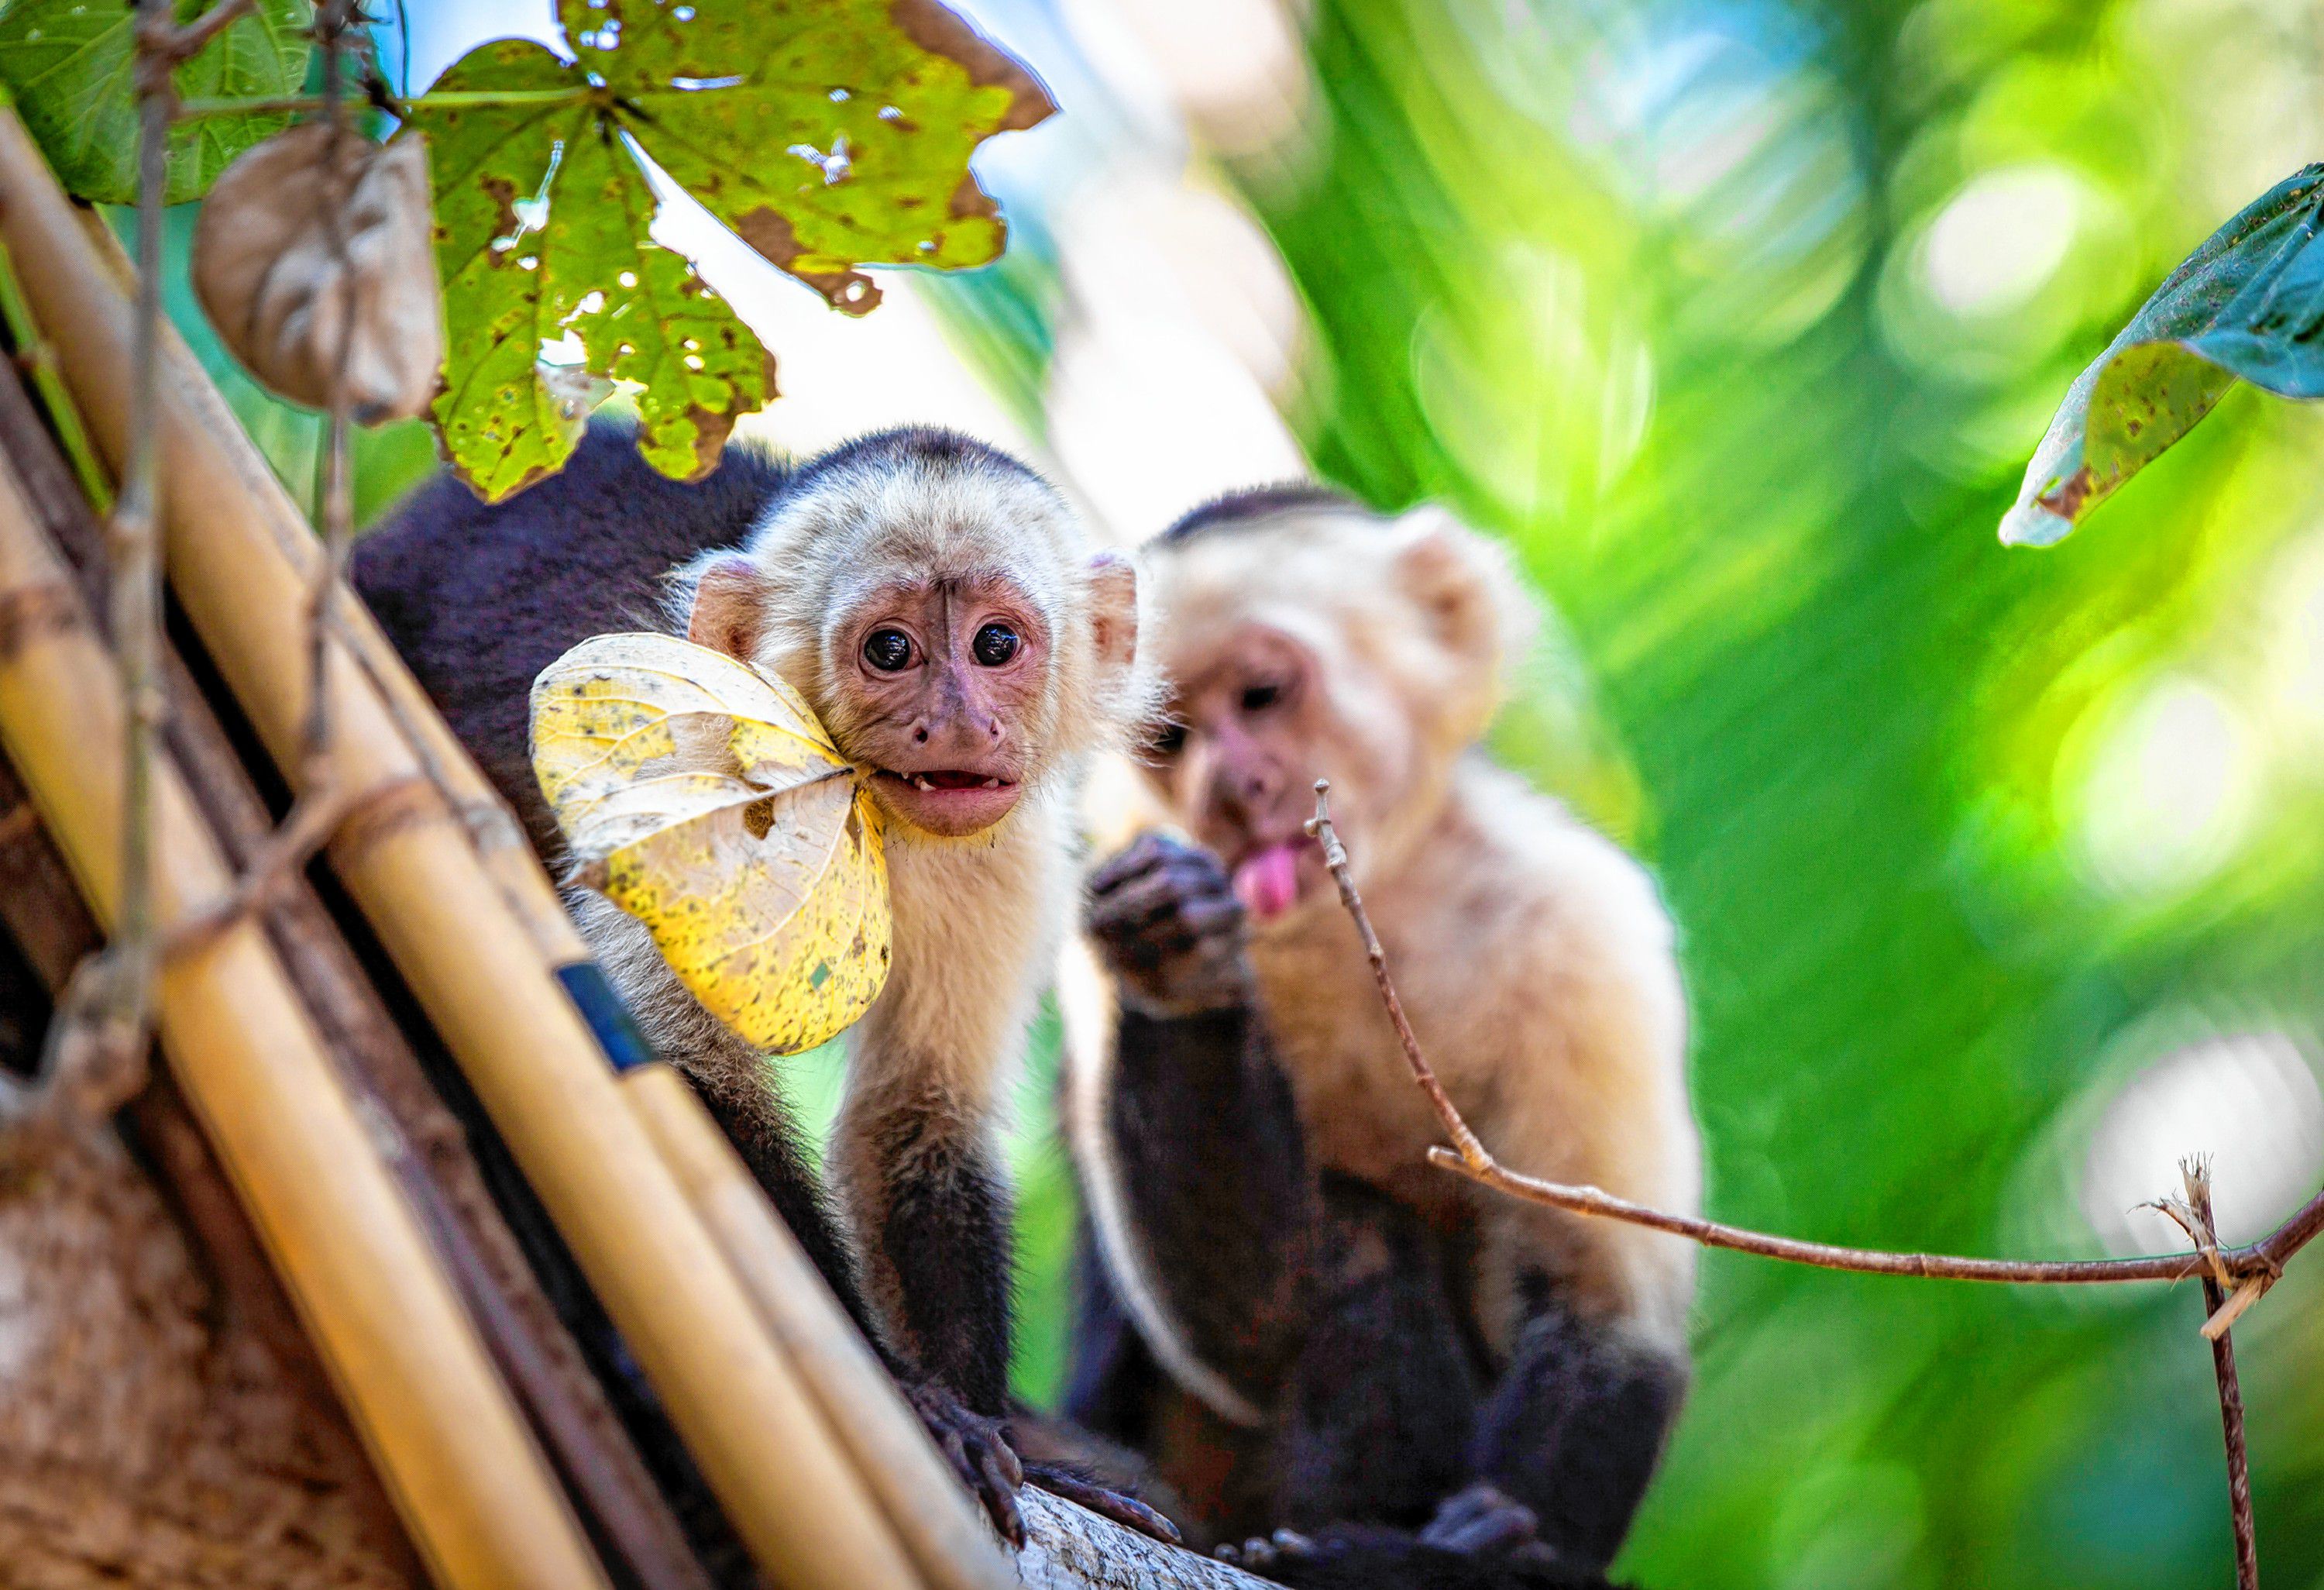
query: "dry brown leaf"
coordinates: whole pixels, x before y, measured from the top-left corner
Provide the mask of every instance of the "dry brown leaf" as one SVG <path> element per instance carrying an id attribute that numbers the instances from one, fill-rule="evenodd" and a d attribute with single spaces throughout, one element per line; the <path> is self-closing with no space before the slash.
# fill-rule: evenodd
<path id="1" fill-rule="evenodd" d="M 366 424 L 423 414 L 434 392 L 444 353 L 440 300 L 431 244 L 432 215 L 425 141 L 407 137 L 384 147 L 327 122 L 309 122 L 273 136 L 238 157 L 220 177 L 202 208 L 192 249 L 192 282 L 207 314 L 231 351 L 265 386 L 300 403 L 329 408 L 335 372 L 344 371 L 344 395 L 350 416 Z"/>

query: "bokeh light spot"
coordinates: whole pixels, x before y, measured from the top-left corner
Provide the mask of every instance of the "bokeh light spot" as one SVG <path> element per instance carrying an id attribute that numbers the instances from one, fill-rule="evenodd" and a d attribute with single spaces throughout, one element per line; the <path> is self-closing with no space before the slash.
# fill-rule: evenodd
<path id="1" fill-rule="evenodd" d="M 2154 685 L 2102 734 L 2079 789 L 2080 819 L 2073 827 L 2089 880 L 2106 893 L 2142 893 L 2186 886 L 2217 871 L 2248 833 L 2258 804 L 2259 750 L 2251 724 L 2236 703 L 2209 684 L 2174 675 Z"/>
<path id="2" fill-rule="evenodd" d="M 2165 1216 L 2142 1204 L 2181 1192 L 2180 1160 L 2195 1153 L 2212 1157 L 2215 1216 L 2221 1240 L 2235 1245 L 2264 1235 L 2324 1174 L 2324 1092 L 2300 1045 L 2282 1031 L 2258 1031 L 2199 1037 L 2138 1072 L 2107 1106 L 2093 1133 L 2083 1173 L 2080 1200 L 2085 1216 L 2109 1252 L 2122 1256 L 2184 1248 L 2184 1234 Z"/>
<path id="3" fill-rule="evenodd" d="M 1950 313 L 1964 319 L 2007 313 L 2026 305 L 2056 273 L 2068 256 L 2089 199 L 2088 183 L 2064 167 L 2044 162 L 1986 173 L 1965 185 L 1932 221 L 1924 238 L 1923 267 L 1932 298 Z"/>

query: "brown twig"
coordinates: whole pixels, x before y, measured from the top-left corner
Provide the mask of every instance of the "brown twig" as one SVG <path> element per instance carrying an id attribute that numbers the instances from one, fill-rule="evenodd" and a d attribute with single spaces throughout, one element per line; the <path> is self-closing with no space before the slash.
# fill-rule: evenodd
<path id="1" fill-rule="evenodd" d="M 2238 1590 L 2257 1590 L 2258 1571 L 2243 1405 L 2231 1340 L 2224 1327 L 2209 1341 L 2220 1404 L 2227 1473 Z M 2208 1163 L 2194 1159 L 2182 1165 L 2189 1209 L 2194 1218 L 2190 1230 L 2199 1248 L 2209 1255 L 2218 1255 L 2214 1231 Z M 2202 1285 L 2208 1311 L 2215 1321 L 2224 1311 L 2224 1267 L 2215 1258 L 2211 1271 L 2202 1275 Z"/>
<path id="2" fill-rule="evenodd" d="M 1849 1271 L 2000 1283 L 2080 1284 L 2182 1280 L 2205 1267 L 2201 1253 L 2096 1261 L 2016 1261 L 1853 1248 L 1773 1235 L 1694 1216 L 1657 1210 L 1589 1186 L 1554 1183 L 1509 1170 L 1480 1143 L 1444 1092 L 1421 1051 L 1395 993 L 1379 941 L 1349 871 L 1347 853 L 1331 826 L 1327 781 L 1317 781 L 1317 813 L 1306 827 L 1319 843 L 1370 961 L 1388 1012 L 1416 1077 L 1457 1149 L 1430 1148 L 1430 1161 L 1511 1197 L 1585 1216 L 1609 1218 L 1670 1233 L 1705 1245 L 1805 1265 Z M 2218 1261 L 2241 1289 L 2281 1273 L 2282 1263 L 2324 1228 L 2324 1191 L 2264 1239 L 2242 1247 L 2216 1250 Z"/>
<path id="3" fill-rule="evenodd" d="M 170 59 L 173 66 L 195 56 L 228 26 L 254 11 L 254 0 L 224 0 L 183 27 L 170 29 L 158 43 L 158 51 Z"/>
<path id="4" fill-rule="evenodd" d="M 323 231 L 337 273 L 341 301 L 317 494 L 325 556 L 317 563 L 306 596 L 308 695 L 301 733 L 300 794 L 268 843 L 252 859 L 222 898 L 172 931 L 166 949 L 173 955 L 208 942 L 219 931 L 281 898 L 289 881 L 332 838 L 349 809 L 349 794 L 332 753 L 327 666 L 337 609 L 335 593 L 342 583 L 353 536 L 348 404 L 344 388 L 357 316 L 342 193 L 324 207 Z M 313 34 L 323 62 L 321 108 L 331 127 L 332 147 L 325 151 L 324 170 L 337 172 L 337 139 L 358 136 L 347 125 L 343 55 L 356 13 L 354 0 L 325 0 L 316 13 Z M 228 9 L 223 4 L 202 21 Z"/>
<path id="5" fill-rule="evenodd" d="M 1848 1248 L 1773 1235 L 1648 1207 L 1590 1187 L 1551 1183 L 1508 1170 L 1475 1136 L 1446 1094 L 1419 1048 L 1386 967 L 1385 955 L 1351 877 L 1348 855 L 1330 820 L 1327 781 L 1318 780 L 1316 813 L 1305 828 L 1316 838 L 1364 947 L 1382 999 L 1414 1075 L 1458 1151 L 1432 1145 L 1429 1161 L 1513 1197 L 1586 1216 L 1612 1218 L 1681 1235 L 1701 1243 L 1812 1266 L 1852 1271 L 1984 1281 L 2065 1284 L 2200 1278 L 2207 1307 L 2203 1335 L 2210 1340 L 2225 1437 L 2238 1590 L 2257 1590 L 2257 1563 L 2243 1407 L 2227 1327 L 2280 1275 L 2282 1262 L 2324 1229 L 2324 1191 L 2260 1242 L 2231 1250 L 2218 1246 L 2213 1226 L 2208 1165 L 2196 1160 L 2182 1164 L 2186 1199 L 2159 1199 L 2154 1206 L 2187 1231 L 2195 1253 L 2133 1260 L 2020 1262 Z"/>

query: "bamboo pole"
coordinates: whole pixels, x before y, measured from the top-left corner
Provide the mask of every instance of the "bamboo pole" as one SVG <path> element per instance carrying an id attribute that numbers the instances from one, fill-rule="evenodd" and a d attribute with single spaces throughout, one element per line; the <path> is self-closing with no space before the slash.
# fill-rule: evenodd
<path id="1" fill-rule="evenodd" d="M 828 1423 L 864 1476 L 907 1549 L 934 1590 L 1015 1590 L 1019 1581 L 992 1548 L 993 1535 L 931 1446 L 916 1419 L 792 1234 L 777 1217 L 758 1187 L 682 1079 L 664 1067 L 626 1073 L 623 1088 L 628 1100 L 770 1329 L 792 1358 Z"/>
<path id="2" fill-rule="evenodd" d="M 503 1377 L 578 1505 L 610 1571 L 636 1579 L 641 1590 L 708 1590 L 709 1580 L 487 1191 L 459 1122 L 438 1097 L 303 873 L 283 883 L 263 918 L 268 937 L 383 1153 Z M 230 866 L 247 870 L 266 850 L 273 828 L 263 801 L 174 645 L 164 639 L 160 670 L 169 704 L 163 743 Z M 104 595 L 101 527 L 22 383 L 0 371 L 0 444 L 42 531 L 71 567 L 92 616 Z M 60 384 L 47 394 L 51 422 L 78 429 L 78 419 Z M 135 1114 L 141 1142 L 168 1131 L 141 1109 Z M 300 1341 L 286 1363 L 314 1367 L 312 1348 Z M 294 1336 L 297 1329 L 286 1300 L 272 1310 Z M 9 914 L 9 891 L 0 889 L 0 915 Z M 10 785 L 0 763 L 0 798 Z M 241 1244 L 257 1260 L 255 1238 Z"/>
<path id="3" fill-rule="evenodd" d="M 626 1105 L 595 1038 L 544 955 L 556 926 L 526 914 L 507 879 L 530 876 L 537 897 L 554 897 L 527 853 L 484 858 L 429 787 L 421 760 L 342 634 L 330 642 L 324 671 L 340 775 L 355 796 L 355 812 L 328 849 L 331 861 L 466 1072 L 633 1352 L 754 1558 L 782 1584 L 839 1590 L 918 1583 L 905 1553 L 857 1474 L 821 1434 L 819 1417 Z M 161 448 L 173 485 L 165 549 L 172 588 L 284 776 L 297 781 L 309 665 L 298 624 L 309 563 L 320 553 L 305 524 L 181 343 L 165 337 Z M 87 234 L 13 114 L 0 117 L 0 233 L 100 450 L 117 461 L 126 436 L 127 305 L 115 268 Z M 427 758 L 454 772 L 465 755 L 435 756 Z"/>
<path id="4" fill-rule="evenodd" d="M 439 1583 L 466 1587 L 603 1585 L 605 1582 L 475 1336 L 367 1138 L 259 926 L 244 921 L 161 968 L 157 992 L 162 1046 L 266 1242 L 410 1532 Z M 13 471 L 0 467 L 0 735 L 87 897 L 108 927 L 119 903 L 123 769 L 94 748 L 111 744 L 126 713 L 113 668 L 60 559 L 39 532 Z M 161 764 L 155 783 L 157 908 L 164 924 L 200 908 L 231 876 L 172 765 Z"/>

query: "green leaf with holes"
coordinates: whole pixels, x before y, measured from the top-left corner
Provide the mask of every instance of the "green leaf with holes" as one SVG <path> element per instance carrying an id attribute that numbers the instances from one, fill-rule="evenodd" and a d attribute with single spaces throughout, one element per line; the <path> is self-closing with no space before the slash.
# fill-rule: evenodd
<path id="1" fill-rule="evenodd" d="M 2175 270 L 2098 358 L 2073 384 L 2029 467 L 2016 503 L 2002 522 L 1999 534 L 2006 544 L 2050 545 L 2062 539 L 2126 480 L 2186 434 L 2240 378 L 2282 397 L 2313 401 L 2324 395 L 2324 165 L 2316 163 L 2279 185 L 2226 224 Z"/>
<path id="2" fill-rule="evenodd" d="M 968 158 L 982 137 L 1046 116 L 1050 101 L 1023 69 L 931 0 L 696 0 L 692 5 L 568 0 L 558 14 L 578 59 L 568 64 L 536 44 L 503 41 L 472 52 L 412 106 L 411 126 L 430 139 L 449 351 L 436 413 L 453 465 L 480 495 L 497 500 L 560 467 L 574 443 L 568 415 L 534 366 L 542 342 L 570 335 L 581 342 L 589 371 L 640 384 L 641 449 L 664 473 L 692 478 L 712 467 L 733 421 L 775 393 L 766 350 L 680 257 L 651 242 L 649 162 L 660 168 L 774 263 L 849 313 L 868 311 L 879 296 L 858 265 L 902 263 L 952 269 L 988 263 L 1005 243 L 998 209 L 968 173 Z"/>
<path id="3" fill-rule="evenodd" d="M 139 122 L 134 75 L 134 14 L 122 0 L 17 0 L 0 8 L 0 77 L 27 128 L 70 193 L 86 200 L 134 204 Z M 300 92 L 307 74 L 312 11 L 306 0 L 259 0 L 250 14 L 230 24 L 172 76 L 181 98 L 277 98 Z M 207 116 L 177 124 L 169 136 L 165 203 L 176 204 L 200 197 L 234 157 L 290 123 L 288 115 Z M 209 8 L 207 0 L 180 0 L 174 11 L 182 23 Z"/>
<path id="4" fill-rule="evenodd" d="M 765 347 L 680 256 L 650 238 L 655 200 L 644 174 L 587 83 L 542 46 L 505 41 L 472 52 L 437 86 L 447 93 L 543 97 L 473 105 L 418 103 L 410 125 L 431 139 L 438 269 L 445 291 L 448 358 L 434 412 L 453 464 L 479 494 L 496 500 L 560 467 L 577 439 L 575 391 L 537 364 L 541 344 L 570 334 L 581 342 L 589 373 L 639 383 L 640 448 L 659 470 L 688 478 L 709 469 L 735 419 L 762 404 L 775 389 Z"/>

